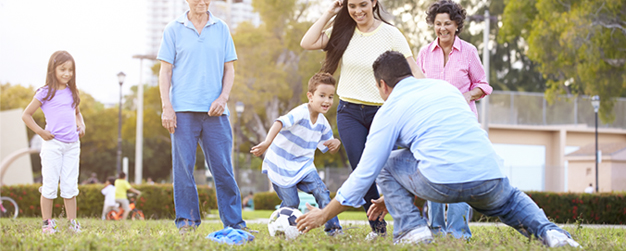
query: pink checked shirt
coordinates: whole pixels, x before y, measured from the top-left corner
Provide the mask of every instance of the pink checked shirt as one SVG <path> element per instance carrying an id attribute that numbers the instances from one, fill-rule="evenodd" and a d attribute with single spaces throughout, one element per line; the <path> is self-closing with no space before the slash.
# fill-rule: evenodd
<path id="1" fill-rule="evenodd" d="M 417 63 L 423 71 L 427 79 L 431 78 L 444 80 L 448 82 L 459 89 L 461 93 L 467 92 L 477 87 L 481 88 L 486 95 L 490 95 L 493 89 L 486 81 L 486 76 L 476 48 L 471 44 L 464 41 L 456 37 L 447 63 L 444 68 L 444 59 L 443 50 L 438 44 L 438 38 L 426 47 L 422 48 L 417 58 Z M 477 117 L 477 111 L 475 101 L 471 101 L 469 105 Z"/>

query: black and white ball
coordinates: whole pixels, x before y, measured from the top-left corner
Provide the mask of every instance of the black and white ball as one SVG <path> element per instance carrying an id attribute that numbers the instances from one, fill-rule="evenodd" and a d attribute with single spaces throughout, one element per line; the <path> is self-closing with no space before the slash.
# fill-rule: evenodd
<path id="1" fill-rule="evenodd" d="M 288 240 L 294 239 L 300 234 L 296 226 L 296 219 L 303 214 L 297 209 L 290 208 L 286 207 L 283 207 L 273 212 L 269 219 L 268 224 L 268 229 L 271 237 L 280 236 L 284 236 Z"/>

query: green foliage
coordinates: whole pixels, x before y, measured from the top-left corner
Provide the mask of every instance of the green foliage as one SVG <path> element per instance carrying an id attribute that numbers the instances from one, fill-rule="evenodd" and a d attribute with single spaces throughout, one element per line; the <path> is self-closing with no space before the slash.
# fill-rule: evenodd
<path id="1" fill-rule="evenodd" d="M 275 210 L 275 206 L 281 204 L 281 200 L 280 199 L 275 192 L 259 192 L 254 194 L 254 209 L 257 210 Z"/>
<path id="2" fill-rule="evenodd" d="M 526 193 L 536 202 L 539 207 L 543 209 L 549 219 L 554 222 L 559 223 L 573 223 L 577 221 L 587 224 L 618 224 L 622 225 L 626 224 L 626 194 L 622 193 L 583 194 L 575 193 L 530 192 L 529 192 Z M 491 217 L 484 217 L 481 213 L 474 212 L 473 221 L 498 221 L 498 219 Z"/>
<path id="3" fill-rule="evenodd" d="M 590 95 L 599 95 L 602 101 L 600 112 L 601 118 L 606 122 L 611 122 L 615 117 L 612 111 L 615 102 L 614 98 L 626 95 L 626 25 L 623 21 L 626 17 L 626 3 L 621 0 L 524 0 L 522 1 L 507 1 L 502 29 L 503 36 L 498 41 L 503 42 L 512 42 L 511 39 L 519 34 L 528 42 L 528 49 L 527 54 L 530 59 L 539 64 L 539 71 L 548 79 L 546 97 L 552 100 L 559 94 L 566 93 Z"/>
<path id="4" fill-rule="evenodd" d="M 157 185 L 135 185 L 134 188 L 142 192 L 142 195 L 136 203 L 136 208 L 142 210 L 146 218 L 155 219 L 173 219 L 175 216 L 173 194 L 173 188 L 171 184 L 159 184 Z M 20 210 L 19 217 L 41 217 L 40 198 L 40 194 L 38 191 L 40 184 L 24 185 L 2 186 L 2 195 L 13 198 L 17 203 Z M 77 213 L 78 217 L 91 217 L 100 218 L 104 202 L 104 197 L 100 191 L 105 187 L 102 185 L 79 185 L 79 189 L 80 193 L 77 197 Z M 200 203 L 200 209 L 203 214 L 207 214 L 213 209 L 217 209 L 217 203 L 214 189 L 204 186 L 198 186 L 198 195 Z M 53 201 L 53 216 L 57 217 L 62 214 L 64 207 L 63 199 L 59 196 Z"/>
<path id="5" fill-rule="evenodd" d="M 537 92 L 545 91 L 545 80 L 536 68 L 537 64 L 531 61 L 525 54 L 526 42 L 519 34 L 506 34 L 511 37 L 504 42 L 494 43 L 497 38 L 499 42 L 502 36 L 498 21 L 504 17 L 505 0 L 482 1 L 478 0 L 462 0 L 457 2 L 466 9 L 468 18 L 465 22 L 465 26 L 459 37 L 477 47 L 481 58 L 483 57 L 482 49 L 485 45 L 483 39 L 484 24 L 483 20 L 473 21 L 475 16 L 484 16 L 485 10 L 489 10 L 489 15 L 495 18 L 490 25 L 490 67 L 489 71 L 490 77 L 489 84 L 496 90 L 503 90 Z M 401 1 L 386 1 L 382 4 L 387 8 L 388 12 L 393 13 L 392 21 L 406 36 L 416 56 L 420 49 L 436 39 L 433 27 L 426 25 L 426 12 L 428 8 L 434 1 L 426 0 L 403 0 Z"/>

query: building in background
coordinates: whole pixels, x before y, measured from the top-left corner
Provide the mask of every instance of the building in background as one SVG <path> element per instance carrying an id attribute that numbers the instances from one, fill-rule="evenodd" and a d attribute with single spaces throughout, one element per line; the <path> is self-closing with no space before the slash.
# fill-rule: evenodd
<path id="1" fill-rule="evenodd" d="M 601 152 L 599 167 L 599 192 L 626 191 L 626 142 L 619 142 L 617 143 L 599 143 L 599 149 Z M 582 192 L 590 183 L 594 188 L 594 193 L 596 184 L 595 163 L 595 144 L 591 143 L 582 147 L 578 150 L 567 155 L 566 159 L 568 162 L 568 192 Z"/>
<path id="2" fill-rule="evenodd" d="M 261 22 L 260 15 L 253 10 L 252 4 L 252 0 L 232 0 L 231 8 L 229 17 L 228 12 L 228 2 L 223 0 L 216 1 L 212 1 L 209 8 L 213 15 L 225 21 L 228 25 L 232 33 L 236 29 L 239 24 L 246 21 L 249 22 L 255 26 L 259 26 Z"/>

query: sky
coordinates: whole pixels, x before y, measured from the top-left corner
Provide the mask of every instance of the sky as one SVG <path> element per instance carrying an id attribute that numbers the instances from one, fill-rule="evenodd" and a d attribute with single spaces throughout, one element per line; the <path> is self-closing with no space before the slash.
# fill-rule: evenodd
<path id="1" fill-rule="evenodd" d="M 53 52 L 60 50 L 67 50 L 75 58 L 77 83 L 79 89 L 91 95 L 97 100 L 106 104 L 116 104 L 119 100 L 119 83 L 116 76 L 121 71 L 127 75 L 123 87 L 123 95 L 130 94 L 130 87 L 139 84 L 140 64 L 139 59 L 133 59 L 132 55 L 143 54 L 147 51 L 146 31 L 147 15 L 145 9 L 146 1 L 132 0 L 111 0 L 103 1 L 81 0 L 0 0 L 0 63 L 0 83 L 7 83 L 38 87 L 45 85 L 45 74 L 48 61 Z M 142 82 L 146 82 L 146 75 Z"/>

